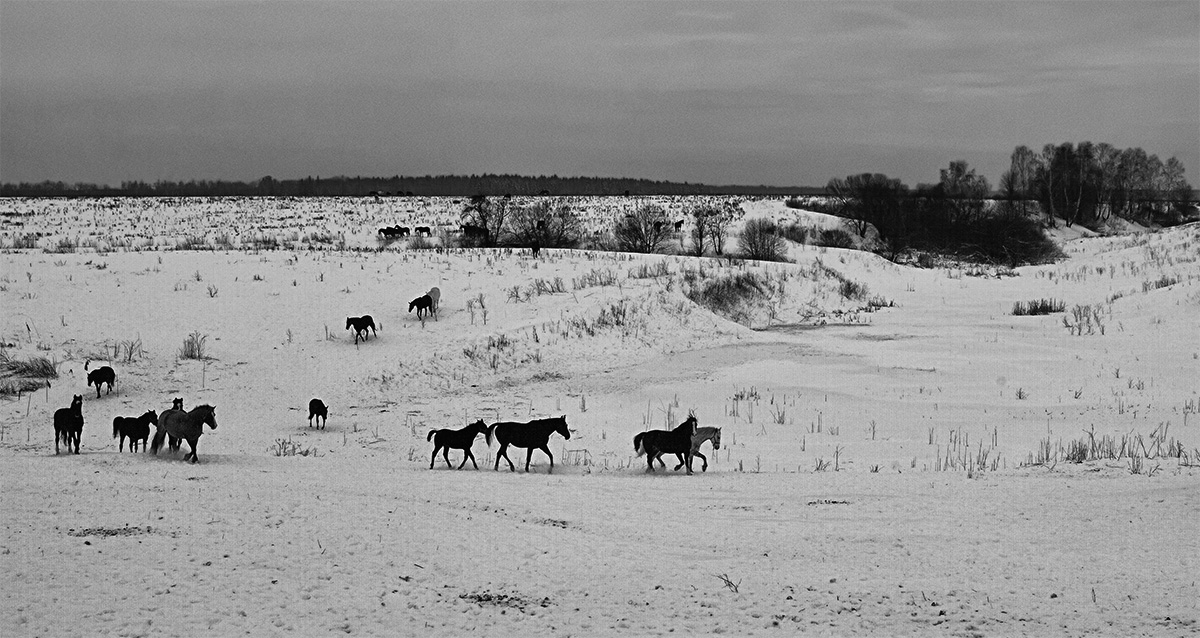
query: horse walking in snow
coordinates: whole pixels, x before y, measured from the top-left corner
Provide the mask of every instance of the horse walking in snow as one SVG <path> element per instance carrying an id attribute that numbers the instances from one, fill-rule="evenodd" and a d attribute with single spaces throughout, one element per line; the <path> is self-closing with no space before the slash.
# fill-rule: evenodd
<path id="1" fill-rule="evenodd" d="M 662 454 L 666 453 L 683 455 L 688 474 L 692 475 L 692 440 L 696 433 L 698 423 L 695 415 L 690 413 L 686 421 L 670 431 L 660 430 L 652 430 L 637 434 L 634 438 L 634 446 L 638 456 L 645 454 L 647 458 L 649 472 L 654 472 L 654 461 Z"/>
<path id="2" fill-rule="evenodd" d="M 447 456 L 451 448 L 464 450 L 464 458 L 458 469 L 462 469 L 467 461 L 471 461 L 476 470 L 479 470 L 471 449 L 475 438 L 480 434 L 484 434 L 486 442 L 490 448 L 491 440 L 491 434 L 488 427 L 481 419 L 461 429 L 457 430 L 445 429 L 431 430 L 427 437 L 427 441 L 433 441 L 434 447 L 430 468 L 433 469 L 439 451 L 443 451 L 443 456 L 448 468 L 452 466 Z"/>
<path id="3" fill-rule="evenodd" d="M 538 449 L 544 452 L 550 459 L 550 472 L 552 472 L 554 464 L 553 456 L 548 447 L 548 441 L 551 434 L 557 432 L 566 439 L 570 440 L 570 433 L 565 416 L 533 420 L 526 423 L 514 422 L 499 422 L 490 426 L 488 432 L 500 445 L 494 469 L 498 470 L 500 459 L 504 458 L 510 466 L 510 471 L 515 471 L 515 467 L 507 454 L 507 449 L 510 444 L 516 447 L 527 448 L 527 459 L 524 471 L 528 472 L 533 450 Z"/>

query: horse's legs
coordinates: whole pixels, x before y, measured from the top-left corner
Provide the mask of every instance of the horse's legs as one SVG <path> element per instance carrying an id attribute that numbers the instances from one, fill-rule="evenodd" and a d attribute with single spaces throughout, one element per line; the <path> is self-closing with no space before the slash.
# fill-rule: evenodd
<path id="1" fill-rule="evenodd" d="M 452 466 L 448 458 L 448 455 L 450 447 L 448 445 L 443 448 L 443 456 L 449 470 Z"/>
<path id="2" fill-rule="evenodd" d="M 706 472 L 707 466 L 707 460 L 705 456 L 697 450 L 692 456 L 701 458 L 703 462 L 702 471 Z"/>
<path id="3" fill-rule="evenodd" d="M 548 445 L 543 445 L 540 449 L 546 453 L 550 460 L 550 467 L 549 472 L 553 472 L 554 462 L 554 458 L 552 454 L 549 449 Z"/>
<path id="4" fill-rule="evenodd" d="M 198 441 L 198 437 L 195 439 L 188 439 L 188 443 L 191 449 L 189 453 L 185 458 L 186 461 L 190 455 L 192 463 L 198 463 L 197 448 Z"/>
<path id="5" fill-rule="evenodd" d="M 436 463 L 436 458 L 440 449 L 435 443 L 435 448 L 432 455 L 431 459 L 430 470 L 434 469 L 435 461 Z"/>
<path id="6" fill-rule="evenodd" d="M 74 445 L 74 454 L 80 454 L 79 448 L 80 444 L 81 432 L 77 431 L 73 433 Z"/>
<path id="7" fill-rule="evenodd" d="M 510 466 L 510 471 L 515 472 L 515 467 L 511 460 L 507 454 L 508 443 L 502 443 L 497 455 L 495 470 L 498 470 L 499 463 L 501 456 L 507 461 Z"/>
<path id="8" fill-rule="evenodd" d="M 658 450 L 654 449 L 652 450 L 647 450 L 648 470 L 650 472 L 654 472 L 654 460 L 657 454 L 658 454 Z"/>
<path id="9" fill-rule="evenodd" d="M 531 447 L 527 448 L 527 460 L 525 470 L 527 472 L 529 471 L 529 467 L 531 460 L 532 454 L 535 448 L 531 446 Z"/>
<path id="10" fill-rule="evenodd" d="M 474 465 L 474 459 L 472 455 L 469 447 L 464 449 L 464 456 L 461 465 L 457 468 L 461 470 L 464 467 L 467 460 L 470 459 Z"/>
<path id="11" fill-rule="evenodd" d="M 692 475 L 693 473 L 692 468 L 693 454 L 689 451 L 686 455 L 687 474 Z"/>

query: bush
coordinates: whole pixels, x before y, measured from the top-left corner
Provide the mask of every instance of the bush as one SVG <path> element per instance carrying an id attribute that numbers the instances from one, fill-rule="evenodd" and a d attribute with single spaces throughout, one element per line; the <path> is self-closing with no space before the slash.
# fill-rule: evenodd
<path id="1" fill-rule="evenodd" d="M 739 237 L 739 251 L 742 258 L 765 261 L 786 261 L 787 247 L 784 241 L 777 233 L 776 225 L 772 221 L 765 219 L 752 219 L 745 223 Z"/>
<path id="2" fill-rule="evenodd" d="M 1065 311 L 1065 302 L 1052 299 L 1048 299 L 1032 300 L 1028 302 L 1016 302 L 1013 307 L 1012 314 L 1018 316 L 1046 315 L 1054 313 Z"/>
<path id="3" fill-rule="evenodd" d="M 197 331 L 193 331 L 185 340 L 179 354 L 179 359 L 190 359 L 203 360 L 208 358 L 205 352 L 205 343 L 208 335 L 202 335 Z"/>
<path id="4" fill-rule="evenodd" d="M 819 246 L 850 249 L 855 247 L 853 236 L 845 230 L 839 229 L 823 229 L 819 232 L 816 244 Z"/>
<path id="5" fill-rule="evenodd" d="M 684 275 L 684 294 L 691 300 L 717 314 L 729 317 L 739 317 L 745 315 L 745 310 L 753 300 L 769 295 L 771 290 L 770 284 L 764 277 L 752 272 L 741 272 L 731 276 L 700 280 L 703 274 L 697 271 L 686 271 Z"/>
<path id="6" fill-rule="evenodd" d="M 808 238 L 809 229 L 805 226 L 795 222 L 785 227 L 777 228 L 777 233 L 786 239 L 799 244 L 805 244 Z"/>

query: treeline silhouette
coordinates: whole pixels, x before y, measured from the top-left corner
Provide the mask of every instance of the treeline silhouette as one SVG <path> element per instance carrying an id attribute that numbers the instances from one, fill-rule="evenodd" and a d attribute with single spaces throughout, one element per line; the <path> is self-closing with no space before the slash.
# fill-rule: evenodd
<path id="1" fill-rule="evenodd" d="M 215 180 L 165 181 L 126 181 L 117 186 L 49 181 L 0 185 L 0 197 L 221 197 L 226 196 L 355 197 L 438 196 L 500 196 L 685 195 L 800 195 L 821 193 L 821 188 L 765 186 L 712 185 L 628 178 L 533 176 L 497 174 L 476 175 L 401 176 L 385 177 L 315 177 L 281 180 L 268 176 L 252 182 Z"/>

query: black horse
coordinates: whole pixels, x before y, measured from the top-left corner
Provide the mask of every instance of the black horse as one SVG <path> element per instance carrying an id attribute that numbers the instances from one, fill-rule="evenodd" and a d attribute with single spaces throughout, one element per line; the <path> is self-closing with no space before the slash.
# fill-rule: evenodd
<path id="1" fill-rule="evenodd" d="M 418 319 L 422 319 L 422 311 L 427 315 L 434 315 L 436 319 L 436 311 L 434 308 L 434 303 L 432 298 L 428 293 L 411 301 L 409 305 L 409 313 L 416 309 Z"/>
<path id="2" fill-rule="evenodd" d="M 327 406 L 318 398 L 312 398 L 309 403 L 309 427 L 313 427 L 313 419 L 316 418 L 317 420 L 318 429 L 323 429 L 327 420 Z"/>
<path id="3" fill-rule="evenodd" d="M 108 393 L 111 394 L 116 377 L 115 371 L 110 366 L 103 366 L 89 373 L 87 378 L 89 387 L 95 384 L 98 400 L 101 395 L 101 384 L 108 384 Z"/>
<path id="4" fill-rule="evenodd" d="M 128 417 L 118 416 L 113 419 L 113 438 L 120 437 L 119 446 L 119 452 L 123 450 L 123 446 L 126 438 L 130 439 L 130 452 L 136 452 L 138 443 L 140 440 L 143 453 L 146 449 L 146 444 L 149 437 L 150 424 L 158 424 L 158 414 L 152 409 L 139 417 Z"/>
<path id="5" fill-rule="evenodd" d="M 491 434 L 488 427 L 482 419 L 459 430 L 442 429 L 430 430 L 426 440 L 434 441 L 434 447 L 430 468 L 433 469 L 438 452 L 442 450 L 444 459 L 448 468 L 452 466 L 448 458 L 448 453 L 451 448 L 464 450 L 465 455 L 458 469 L 462 469 L 469 458 L 477 471 L 479 469 L 471 450 L 474 440 L 478 434 L 484 434 L 486 442 L 490 448 L 491 440 Z"/>
<path id="6" fill-rule="evenodd" d="M 654 462 L 661 454 L 676 454 L 683 455 L 687 469 L 687 474 L 692 474 L 692 462 L 693 458 L 692 441 L 693 437 L 696 433 L 698 423 L 694 414 L 690 414 L 683 424 L 669 431 L 655 430 L 640 433 L 634 437 L 634 447 L 639 456 L 646 454 L 648 462 L 648 472 L 654 472 Z"/>
<path id="7" fill-rule="evenodd" d="M 360 333 L 362 336 L 362 341 L 368 340 L 368 330 L 377 334 L 373 318 L 369 315 L 365 315 L 361 317 L 347 317 L 346 322 L 346 329 L 353 329 L 355 336 L 355 344 L 358 344 Z"/>
<path id="8" fill-rule="evenodd" d="M 69 454 L 73 441 L 75 454 L 79 454 L 80 437 L 84 422 L 82 414 L 82 395 L 74 395 L 70 407 L 57 409 L 54 414 L 54 424 L 56 436 L 55 441 L 55 454 L 59 454 L 59 444 L 60 438 L 66 446 Z"/>
<path id="9" fill-rule="evenodd" d="M 536 448 L 541 450 L 550 458 L 550 471 L 552 472 L 554 464 L 553 456 L 548 447 L 550 433 L 557 432 L 569 440 L 570 434 L 565 416 L 533 420 L 526 423 L 514 422 L 500 422 L 492 424 L 488 430 L 489 438 L 494 437 L 500 446 L 496 459 L 495 470 L 498 470 L 501 456 L 509 463 L 511 471 L 515 471 L 515 467 L 507 454 L 507 447 L 511 445 L 528 449 L 525 471 L 528 472 L 532 453 Z"/>

